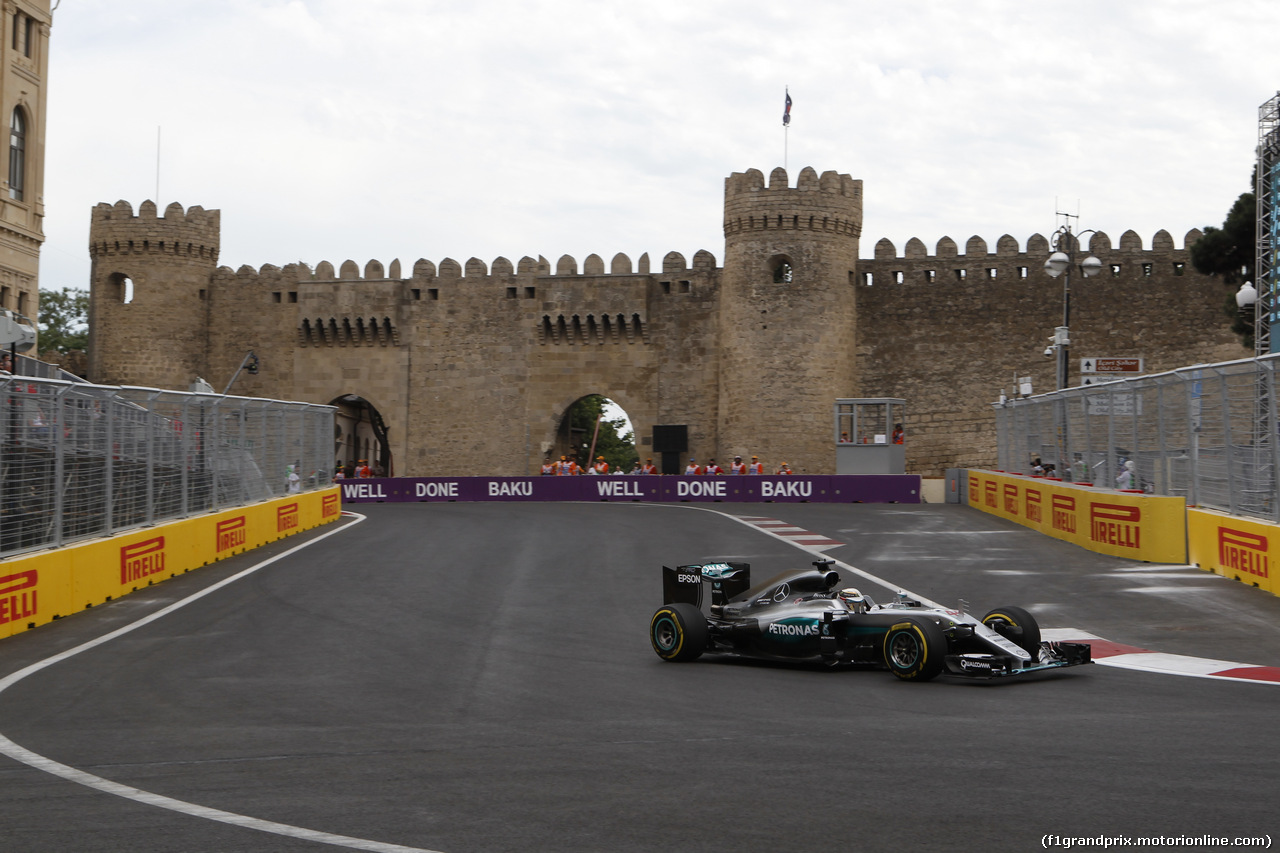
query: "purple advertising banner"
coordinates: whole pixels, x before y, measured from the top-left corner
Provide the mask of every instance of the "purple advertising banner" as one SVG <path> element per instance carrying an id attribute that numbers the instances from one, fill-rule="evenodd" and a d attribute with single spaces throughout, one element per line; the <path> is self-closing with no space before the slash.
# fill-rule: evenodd
<path id="1" fill-rule="evenodd" d="M 343 503 L 395 502 L 566 501 L 718 502 L 820 502 L 921 503 L 921 481 L 918 475 L 662 476 L 581 476 L 565 477 L 451 477 L 350 479 L 340 481 Z"/>

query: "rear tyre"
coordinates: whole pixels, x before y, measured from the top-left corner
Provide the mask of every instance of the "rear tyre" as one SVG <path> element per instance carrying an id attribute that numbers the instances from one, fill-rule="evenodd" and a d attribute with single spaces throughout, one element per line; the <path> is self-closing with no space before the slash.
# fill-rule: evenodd
<path id="1" fill-rule="evenodd" d="M 700 657 L 706 647 L 709 634 L 706 619 L 698 607 L 685 603 L 676 603 L 663 606 L 656 611 L 651 620 L 650 638 L 653 649 L 664 660 L 676 662 L 692 661 Z"/>
<path id="2" fill-rule="evenodd" d="M 1041 642 L 1040 630 L 1034 617 L 1024 609 L 1013 605 L 992 610 L 981 619 L 982 623 L 1025 650 L 1032 656 L 1033 660 L 1038 656 Z"/>
<path id="3" fill-rule="evenodd" d="M 946 641 L 941 628 L 930 620 L 914 617 L 909 617 L 893 625 L 885 635 L 883 647 L 883 656 L 885 664 L 894 675 L 903 680 L 912 681 L 929 681 L 943 670 Z"/>

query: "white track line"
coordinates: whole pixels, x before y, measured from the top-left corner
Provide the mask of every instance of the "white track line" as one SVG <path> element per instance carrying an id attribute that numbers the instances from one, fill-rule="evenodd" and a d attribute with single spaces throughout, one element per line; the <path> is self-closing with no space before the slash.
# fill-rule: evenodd
<path id="1" fill-rule="evenodd" d="M 186 815 L 283 836 L 376 853 L 439 853 L 435 851 L 333 834 L 260 819 L 195 804 L 156 794 L 118 783 L 60 763 L 25 748 L 0 733 L 0 753 L 29 766 L 81 785 L 147 805 L 163 808 Z M 282 559 L 364 521 L 366 517 L 357 513 L 343 512 L 357 520 L 352 524 L 345 524 L 261 562 L 127 625 L 73 648 L 30 665 L 0 680 L 0 693 L 32 674 L 138 629 Z"/>

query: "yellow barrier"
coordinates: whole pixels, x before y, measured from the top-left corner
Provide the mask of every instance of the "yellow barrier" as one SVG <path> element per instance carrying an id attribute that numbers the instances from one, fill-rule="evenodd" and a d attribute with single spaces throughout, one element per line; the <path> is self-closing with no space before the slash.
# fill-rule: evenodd
<path id="1" fill-rule="evenodd" d="M 340 518 L 340 491 L 335 487 L 125 533 L 109 539 L 102 539 L 0 561 L 0 637 L 9 636 L 121 596 L 185 572 Z"/>
<path id="2" fill-rule="evenodd" d="M 1280 526 L 1222 514 L 1198 508 L 1188 509 L 1188 530 L 1190 561 L 1217 574 L 1257 586 L 1274 594 L 1280 594 L 1280 581 L 1269 570 L 1280 556 Z"/>
<path id="3" fill-rule="evenodd" d="M 1178 497 L 1161 497 L 1075 485 L 1055 480 L 971 469 L 968 474 L 970 505 L 994 515 L 1019 523 L 1048 535 L 1100 553 L 1150 562 L 1187 563 L 1187 525 L 1185 499 Z"/>

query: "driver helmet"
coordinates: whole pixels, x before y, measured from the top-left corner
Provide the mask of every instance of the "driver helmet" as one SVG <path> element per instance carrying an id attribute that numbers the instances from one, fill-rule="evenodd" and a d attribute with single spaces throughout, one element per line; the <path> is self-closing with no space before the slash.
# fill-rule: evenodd
<path id="1" fill-rule="evenodd" d="M 866 608 L 866 599 L 858 589 L 850 587 L 841 589 L 838 594 L 838 599 L 846 605 L 849 609 L 860 612 Z"/>

